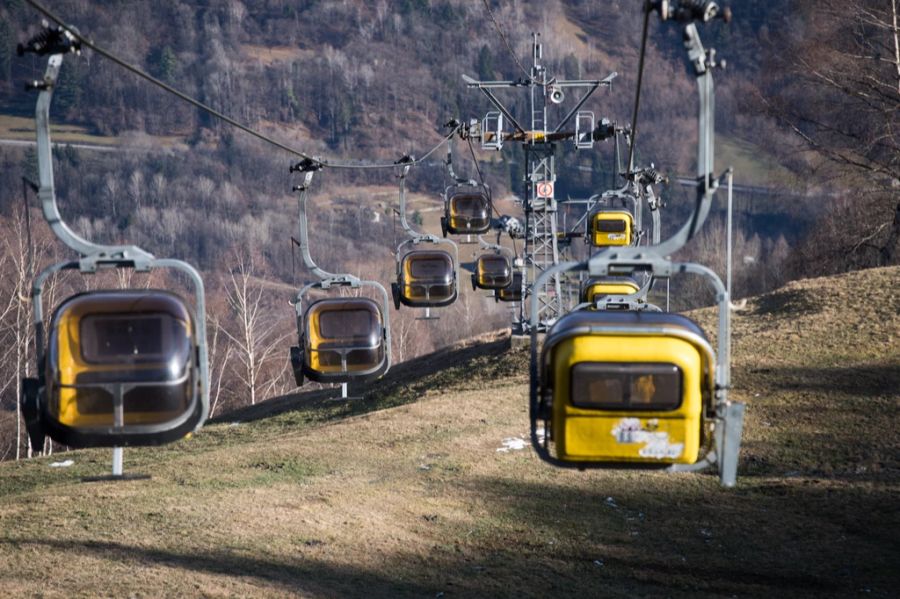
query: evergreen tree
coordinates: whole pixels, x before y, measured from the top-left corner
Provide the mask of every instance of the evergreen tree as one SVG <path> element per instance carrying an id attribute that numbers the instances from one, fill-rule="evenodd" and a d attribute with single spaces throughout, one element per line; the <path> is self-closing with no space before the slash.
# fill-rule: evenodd
<path id="1" fill-rule="evenodd" d="M 32 182 L 37 183 L 39 178 L 38 173 L 38 164 L 36 147 L 32 145 L 28 145 L 25 149 L 21 165 L 21 170 L 24 176 Z"/>
<path id="2" fill-rule="evenodd" d="M 77 64 L 72 64 L 76 61 L 70 61 L 68 64 L 64 65 L 60 72 L 54 91 L 52 107 L 60 113 L 64 115 L 73 110 L 79 108 L 83 92 L 82 76 L 81 70 Z"/>
<path id="3" fill-rule="evenodd" d="M 493 56 L 487 45 L 483 45 L 478 53 L 475 66 L 478 76 L 482 80 L 490 80 L 494 78 L 494 67 Z"/>
<path id="4" fill-rule="evenodd" d="M 11 80 L 11 72 L 14 43 L 11 27 L 5 19 L 0 18 L 0 80 Z"/>
<path id="5" fill-rule="evenodd" d="M 165 82 L 170 83 L 174 82 L 178 66 L 178 60 L 174 52 L 170 46 L 166 45 L 159 54 L 157 65 L 157 69 L 158 77 Z"/>

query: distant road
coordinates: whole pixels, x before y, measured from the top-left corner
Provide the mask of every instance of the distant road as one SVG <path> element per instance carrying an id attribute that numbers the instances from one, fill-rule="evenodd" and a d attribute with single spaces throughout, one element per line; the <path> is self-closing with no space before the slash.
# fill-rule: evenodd
<path id="1" fill-rule="evenodd" d="M 84 143 L 53 142 L 53 148 L 71 147 L 76 149 L 103 152 L 111 152 L 120 151 L 121 147 L 114 146 Z M 26 147 L 31 146 L 36 146 L 36 141 L 28 140 L 0 139 L 0 146 Z"/>
<path id="2" fill-rule="evenodd" d="M 736 193 L 757 194 L 775 196 L 807 197 L 807 194 L 779 188 L 756 186 L 735 183 L 732 190 Z M 697 180 L 683 177 L 677 177 L 673 180 L 682 186 L 693 187 L 697 187 L 699 184 Z M 721 189 L 725 189 L 724 185 Z"/>

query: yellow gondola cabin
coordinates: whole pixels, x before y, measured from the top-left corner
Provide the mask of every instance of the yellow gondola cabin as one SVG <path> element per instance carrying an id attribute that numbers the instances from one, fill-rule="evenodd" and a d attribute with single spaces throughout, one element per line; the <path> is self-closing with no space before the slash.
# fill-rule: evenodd
<path id="1" fill-rule="evenodd" d="M 385 333 L 381 311 L 377 303 L 367 298 L 330 298 L 316 301 L 308 307 L 304 316 L 303 339 L 304 356 L 302 362 L 303 374 L 312 380 L 320 382 L 344 382 L 377 377 L 384 373 L 388 366 L 385 344 Z"/>
<path id="2" fill-rule="evenodd" d="M 590 243 L 595 247 L 628 246 L 634 242 L 634 218 L 631 213 L 623 210 L 602 210 L 593 214 L 590 221 Z"/>
<path id="3" fill-rule="evenodd" d="M 75 446 L 101 444 L 111 435 L 123 435 L 122 444 L 157 444 L 180 438 L 195 427 L 202 415 L 195 326 L 192 311 L 178 295 L 163 290 L 116 290 L 85 293 L 69 298 L 58 307 L 52 318 L 48 335 L 45 378 L 47 387 L 45 414 L 54 439 Z"/>
<path id="4" fill-rule="evenodd" d="M 456 271 L 454 261 L 449 252 L 441 250 L 412 250 L 403 255 L 400 266 L 400 279 L 398 283 L 399 296 L 396 302 L 412 307 L 439 307 L 451 304 L 457 299 Z"/>
<path id="5" fill-rule="evenodd" d="M 570 462 L 597 463 L 691 464 L 696 462 L 705 439 L 704 406 L 709 405 L 714 389 L 714 354 L 704 334 L 695 323 L 681 315 L 651 312 L 599 312 L 574 312 L 560 319 L 549 331 L 542 352 L 540 397 L 544 414 L 548 417 L 557 459 Z"/>

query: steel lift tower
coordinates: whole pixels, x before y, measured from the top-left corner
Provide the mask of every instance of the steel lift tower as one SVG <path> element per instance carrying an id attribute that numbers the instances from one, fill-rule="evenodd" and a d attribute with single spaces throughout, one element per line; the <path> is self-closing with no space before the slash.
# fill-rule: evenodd
<path id="1" fill-rule="evenodd" d="M 559 263 L 557 205 L 554 193 L 556 174 L 554 153 L 558 142 L 573 139 L 576 149 L 591 149 L 595 141 L 601 141 L 615 134 L 614 128 L 606 118 L 597 123 L 594 114 L 580 109 L 599 87 L 610 87 L 617 74 L 613 72 L 602 80 L 562 80 L 549 76 L 542 63 L 542 47 L 538 34 L 533 34 L 531 76 L 513 81 L 478 81 L 463 74 L 467 87 L 479 89 L 497 109 L 487 113 L 480 123 L 475 122 L 468 130 L 469 136 L 480 138 L 483 149 L 501 150 L 505 142 L 523 143 L 526 162 L 524 204 L 525 219 L 523 273 L 523 291 L 517 319 L 513 324 L 513 334 L 526 334 L 530 332 L 532 319 L 528 311 L 528 297 L 537 294 L 539 331 L 544 331 L 565 313 L 562 284 L 558 275 L 536 289 L 535 283 L 542 273 Z M 530 122 L 527 129 L 495 94 L 496 89 L 522 88 L 529 94 Z M 559 105 L 566 101 L 566 91 L 572 89 L 581 93 L 575 104 L 555 126 L 548 122 L 548 105 Z M 574 120 L 574 128 L 565 129 Z"/>

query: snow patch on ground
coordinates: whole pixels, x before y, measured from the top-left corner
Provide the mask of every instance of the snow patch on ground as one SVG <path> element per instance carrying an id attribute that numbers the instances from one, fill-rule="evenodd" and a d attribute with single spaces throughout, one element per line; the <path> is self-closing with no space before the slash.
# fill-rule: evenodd
<path id="1" fill-rule="evenodd" d="M 505 453 L 513 451 L 523 450 L 528 444 L 525 439 L 518 437 L 509 437 L 502 440 L 502 446 L 495 451 Z"/>

